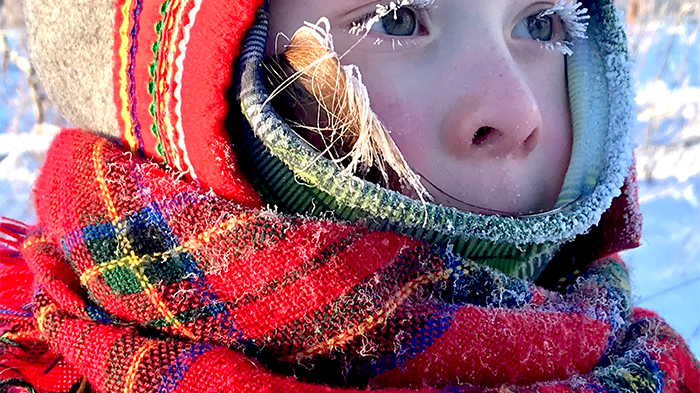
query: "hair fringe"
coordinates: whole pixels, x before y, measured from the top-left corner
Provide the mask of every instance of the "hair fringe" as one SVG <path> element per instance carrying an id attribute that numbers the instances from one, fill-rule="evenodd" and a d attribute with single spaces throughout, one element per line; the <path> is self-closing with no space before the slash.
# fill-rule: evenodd
<path id="1" fill-rule="evenodd" d="M 362 81 L 362 76 L 358 67 L 354 65 L 340 65 L 340 58 L 334 49 L 328 21 L 323 18 L 316 24 L 307 24 L 296 31 L 283 54 L 267 64 L 268 76 L 276 87 L 270 96 L 283 95 L 283 99 L 293 112 L 293 117 L 299 121 L 295 128 L 300 135 L 319 150 L 321 154 L 340 166 L 344 175 L 355 175 L 367 178 L 375 174 L 379 177 L 374 180 L 384 186 L 418 198 L 423 201 L 433 199 L 421 183 L 420 178 L 409 166 L 385 127 L 371 108 L 368 91 Z"/>

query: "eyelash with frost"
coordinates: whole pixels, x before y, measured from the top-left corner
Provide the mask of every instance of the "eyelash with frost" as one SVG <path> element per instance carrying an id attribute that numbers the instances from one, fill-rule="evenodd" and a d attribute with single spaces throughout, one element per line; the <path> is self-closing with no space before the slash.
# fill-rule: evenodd
<path id="1" fill-rule="evenodd" d="M 574 38 L 587 39 L 586 32 L 590 16 L 587 14 L 588 10 L 577 0 L 560 0 L 550 8 L 541 12 L 537 17 L 543 17 L 557 14 L 561 19 L 566 31 L 566 39 L 562 42 L 551 42 L 543 43 L 543 47 L 548 50 L 557 50 L 566 55 L 573 55 L 572 47 Z M 423 9 L 429 8 L 436 0 L 398 0 L 392 1 L 387 5 L 377 4 L 375 15 L 368 19 L 360 23 L 354 23 L 349 32 L 358 36 L 363 33 L 366 35 L 374 24 L 393 11 L 395 20 L 397 17 L 397 12 L 401 7 L 410 6 Z"/>
<path id="2" fill-rule="evenodd" d="M 542 45 L 548 50 L 557 50 L 566 55 L 572 55 L 573 51 L 571 47 L 573 44 L 572 40 L 576 38 L 583 39 L 587 38 L 586 33 L 590 17 L 587 13 L 589 9 L 582 7 L 581 3 L 577 0 L 559 0 L 555 5 L 548 9 L 541 12 L 537 17 L 543 17 L 557 14 L 561 19 L 566 31 L 566 37 L 564 41 L 560 42 L 547 42 Z"/>
<path id="3" fill-rule="evenodd" d="M 428 8 L 433 4 L 435 0 L 400 0 L 398 1 L 392 1 L 387 5 L 377 4 L 376 7 L 375 15 L 368 19 L 360 23 L 354 23 L 350 30 L 351 34 L 359 35 L 362 33 L 366 33 L 370 31 L 372 26 L 379 21 L 379 20 L 393 12 L 394 14 L 394 19 L 398 18 L 397 12 L 401 7 L 410 6 L 422 9 Z"/>

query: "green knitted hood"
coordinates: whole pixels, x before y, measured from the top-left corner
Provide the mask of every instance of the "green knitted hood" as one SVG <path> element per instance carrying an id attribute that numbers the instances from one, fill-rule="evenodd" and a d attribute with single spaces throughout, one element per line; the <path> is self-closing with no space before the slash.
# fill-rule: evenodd
<path id="1" fill-rule="evenodd" d="M 492 266 L 517 277 L 536 278 L 563 245 L 590 231 L 620 195 L 632 161 L 633 91 L 625 33 L 612 3 L 608 1 L 583 2 L 591 15 L 586 40 L 577 40 L 566 64 L 574 134 L 571 160 L 557 208 L 546 213 L 517 217 L 478 214 L 420 201 L 356 177 L 343 175 L 339 166 L 323 157 L 296 134 L 267 101 L 268 95 L 263 78 L 262 63 L 267 35 L 267 11 L 261 8 L 245 40 L 239 68 L 238 98 L 249 125 L 231 135 L 249 178 L 268 201 L 287 212 L 326 217 L 361 223 L 372 229 L 395 231 L 451 249 L 459 255 Z"/>

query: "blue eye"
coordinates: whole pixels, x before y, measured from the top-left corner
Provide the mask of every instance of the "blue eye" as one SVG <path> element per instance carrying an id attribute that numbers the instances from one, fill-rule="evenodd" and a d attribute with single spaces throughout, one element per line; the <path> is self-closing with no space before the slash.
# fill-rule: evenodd
<path id="1" fill-rule="evenodd" d="M 415 12 L 409 8 L 404 7 L 390 12 L 373 24 L 371 30 L 392 36 L 412 36 L 417 32 L 419 24 Z"/>
<path id="2" fill-rule="evenodd" d="M 543 16 L 539 14 L 534 14 L 526 18 L 516 25 L 512 33 L 514 38 L 521 38 L 530 39 L 542 42 L 547 42 L 552 40 L 555 32 L 554 28 L 555 22 L 553 17 L 549 15 Z"/>

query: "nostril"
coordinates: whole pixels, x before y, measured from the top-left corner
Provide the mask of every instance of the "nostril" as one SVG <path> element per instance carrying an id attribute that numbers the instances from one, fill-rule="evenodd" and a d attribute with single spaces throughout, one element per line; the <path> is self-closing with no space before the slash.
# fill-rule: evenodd
<path id="1" fill-rule="evenodd" d="M 522 150 L 526 152 L 526 153 L 530 153 L 537 146 L 539 137 L 539 131 L 537 128 L 533 130 L 533 132 L 523 141 L 522 146 Z"/>
<path id="2" fill-rule="evenodd" d="M 480 127 L 476 132 L 473 137 L 472 142 L 473 145 L 478 146 L 482 145 L 485 143 L 488 136 L 491 131 L 492 130 L 488 127 Z"/>
<path id="3" fill-rule="evenodd" d="M 519 139 L 518 133 L 503 133 L 499 130 L 492 127 L 484 126 L 477 129 L 477 131 L 473 134 L 471 142 L 473 147 L 480 149 L 492 149 L 504 154 L 514 154 L 521 152 L 525 154 L 529 154 L 537 146 L 539 138 L 539 131 L 537 127 L 529 134 L 523 139 Z"/>
<path id="4" fill-rule="evenodd" d="M 493 143 L 497 139 L 500 134 L 497 130 L 491 127 L 480 127 L 475 133 L 472 140 L 472 144 L 475 146 L 482 146 Z"/>

